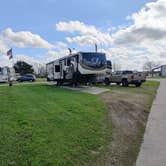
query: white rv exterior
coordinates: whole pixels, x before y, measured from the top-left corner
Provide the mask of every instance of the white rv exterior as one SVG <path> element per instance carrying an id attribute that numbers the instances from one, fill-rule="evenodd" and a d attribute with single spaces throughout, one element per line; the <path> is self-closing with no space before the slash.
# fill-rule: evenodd
<path id="1" fill-rule="evenodd" d="M 9 79 L 12 81 L 16 80 L 15 79 L 15 72 L 13 68 L 5 67 L 0 67 L 0 83 L 5 83 L 9 81 Z"/>
<path id="2" fill-rule="evenodd" d="M 46 65 L 47 71 L 47 80 L 50 81 L 57 81 L 57 84 L 61 84 L 65 82 L 70 82 L 75 84 L 78 83 L 82 83 L 93 82 L 95 79 L 97 74 L 104 74 L 106 71 L 106 57 L 104 53 L 92 52 L 77 52 L 79 53 L 71 54 L 69 55 L 60 59 L 58 59 L 49 63 Z"/>
<path id="3" fill-rule="evenodd" d="M 8 77 L 9 79 L 8 72 L 8 67 L 0 67 L 0 83 L 3 83 L 8 82 Z"/>

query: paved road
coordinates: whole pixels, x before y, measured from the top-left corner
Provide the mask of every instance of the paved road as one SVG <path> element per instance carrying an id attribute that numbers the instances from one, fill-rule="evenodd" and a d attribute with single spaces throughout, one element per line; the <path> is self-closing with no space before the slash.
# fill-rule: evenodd
<path id="1" fill-rule="evenodd" d="M 160 85 L 156 99 L 153 104 L 151 110 L 148 121 L 144 137 L 144 141 L 141 147 L 141 148 L 137 161 L 136 166 L 166 166 L 166 79 L 160 79 Z"/>

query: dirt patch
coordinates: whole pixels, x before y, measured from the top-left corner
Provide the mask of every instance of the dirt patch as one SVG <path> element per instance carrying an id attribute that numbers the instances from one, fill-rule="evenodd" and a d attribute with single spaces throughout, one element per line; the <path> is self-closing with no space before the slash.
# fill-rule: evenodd
<path id="1" fill-rule="evenodd" d="M 149 96 L 146 94 L 138 94 L 115 90 L 115 91 L 108 92 L 101 95 L 101 97 L 104 102 L 108 108 L 108 116 L 111 121 L 113 126 L 113 130 L 111 143 L 109 146 L 108 152 L 104 163 L 97 164 L 95 165 L 116 166 L 133 166 L 135 163 L 136 159 L 142 139 L 149 112 Z"/>

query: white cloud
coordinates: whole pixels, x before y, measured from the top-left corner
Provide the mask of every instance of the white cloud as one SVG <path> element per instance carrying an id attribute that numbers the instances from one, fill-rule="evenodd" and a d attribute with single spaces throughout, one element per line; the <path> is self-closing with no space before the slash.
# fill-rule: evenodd
<path id="1" fill-rule="evenodd" d="M 52 46 L 54 45 L 52 45 L 45 40 L 40 37 L 39 35 L 31 33 L 30 31 L 25 31 L 13 32 L 11 28 L 8 28 L 4 30 L 1 35 L 2 40 L 12 46 L 12 45 L 14 46 L 23 48 L 24 47 L 43 48 L 49 49 L 54 47 Z"/>
<path id="2" fill-rule="evenodd" d="M 104 45 L 105 51 L 107 53 L 107 57 L 113 59 L 111 60 L 121 64 L 123 69 L 142 69 L 143 64 L 148 60 L 151 60 L 163 63 L 166 63 L 166 4 L 166 0 L 159 0 L 156 2 L 148 3 L 138 12 L 126 17 L 127 20 L 130 20 L 130 25 L 122 27 L 110 36 L 108 27 L 108 32 L 102 32 L 94 26 L 90 25 L 87 25 L 83 23 L 78 21 L 60 22 L 55 26 L 58 31 L 70 32 L 72 35 L 72 37 L 66 37 L 67 42 L 71 43 L 75 43 L 81 46 L 83 46 L 96 43 Z"/>
<path id="3" fill-rule="evenodd" d="M 133 25 L 123 29 L 121 29 L 116 33 L 113 35 L 114 39 L 114 42 L 117 44 L 131 44 L 136 43 L 134 44 L 139 44 L 143 42 L 152 42 L 158 40 L 166 39 L 166 1 L 164 0 L 158 0 L 157 2 L 147 3 L 145 7 L 143 8 L 137 13 L 132 14 L 132 16 L 128 16 L 127 19 L 129 19 L 133 21 Z"/>
<path id="4" fill-rule="evenodd" d="M 68 55 L 69 53 L 70 52 L 66 49 L 61 49 L 63 50 L 56 50 L 58 51 L 53 50 L 49 50 L 44 56 L 45 58 L 45 63 L 47 63 L 56 59 L 58 59 Z"/>
<path id="5" fill-rule="evenodd" d="M 9 61 L 9 57 L 5 55 L 1 55 L 0 58 L 0 65 L 1 67 L 6 66 L 11 66 L 9 67 L 13 66 L 13 63 L 16 63 L 18 61 L 22 61 L 26 62 L 31 65 L 35 66 L 36 64 L 40 64 L 40 62 L 36 60 L 36 59 L 26 55 L 22 54 L 16 54 L 15 56 L 14 54 L 14 59 L 10 59 Z"/>
<path id="6" fill-rule="evenodd" d="M 6 55 L 1 55 L 0 58 L 0 67 L 8 66 L 12 66 L 12 61 L 10 60 L 9 59 Z"/>
<path id="7" fill-rule="evenodd" d="M 65 49 L 67 49 L 68 48 L 66 43 L 59 41 L 55 43 L 54 49 L 60 50 Z"/>
<path id="8" fill-rule="evenodd" d="M 5 52 L 9 49 L 8 48 L 0 39 L 0 53 L 7 53 Z"/>
<path id="9" fill-rule="evenodd" d="M 68 37 L 66 38 L 69 43 L 76 43 L 80 45 L 84 45 L 93 44 L 98 43 L 96 44 L 110 45 L 112 41 L 111 37 L 108 32 L 106 33 L 104 33 L 99 30 L 94 26 L 90 25 L 87 25 L 82 22 L 78 21 L 70 21 L 68 22 L 60 22 L 56 24 L 56 30 L 59 31 L 69 32 L 71 33 L 78 32 L 80 35 L 73 37 Z"/>
<path id="10" fill-rule="evenodd" d="M 112 35 L 113 38 L 114 48 L 110 49 L 113 51 L 108 50 L 109 53 L 113 55 L 112 57 L 115 61 L 119 61 L 123 66 L 123 68 L 127 68 L 131 67 L 132 68 L 142 69 L 143 64 L 147 61 L 152 61 L 159 62 L 162 64 L 166 64 L 166 1 L 164 0 L 158 0 L 158 1 L 150 3 L 148 3 L 138 12 L 126 17 L 126 19 L 132 21 L 133 23 L 129 26 L 120 28 L 117 32 Z"/>
<path id="11" fill-rule="evenodd" d="M 56 24 L 56 31 L 68 32 L 70 33 L 66 38 L 66 42 L 73 44 L 73 43 L 81 49 L 87 48 L 95 43 L 99 45 L 101 44 L 105 50 L 101 50 L 106 52 L 108 58 L 122 66 L 122 69 L 142 69 L 143 64 L 147 61 L 161 62 L 162 64 L 166 63 L 166 0 L 159 0 L 155 2 L 148 3 L 138 12 L 126 17 L 130 24 L 126 24 L 129 26 L 120 26 L 113 30 L 112 31 L 113 27 L 107 28 L 107 32 L 104 32 L 92 25 L 88 25 L 82 22 L 78 21 L 60 22 Z M 0 42 L 0 51 L 5 52 L 7 48 L 6 43 L 12 44 L 18 47 L 25 47 L 30 46 L 36 48 L 53 48 L 53 50 L 50 50 L 39 59 L 45 59 L 44 62 L 47 62 L 64 56 L 68 54 L 68 49 L 67 43 L 57 41 L 54 46 L 49 43 L 43 39 L 39 36 L 26 31 L 14 32 L 10 29 L 6 29 L 2 34 L 4 41 Z M 3 58 L 4 59 L 8 58 L 5 55 Z M 112 35 L 109 34 L 110 31 Z"/>

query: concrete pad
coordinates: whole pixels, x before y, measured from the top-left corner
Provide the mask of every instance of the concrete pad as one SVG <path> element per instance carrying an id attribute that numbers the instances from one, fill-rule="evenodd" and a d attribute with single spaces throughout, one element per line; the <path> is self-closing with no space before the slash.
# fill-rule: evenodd
<path id="1" fill-rule="evenodd" d="M 74 87 L 68 86 L 62 86 L 63 88 L 71 90 L 79 91 L 87 93 L 96 95 L 106 92 L 111 91 L 108 89 L 95 87 L 85 86 Z"/>
<path id="2" fill-rule="evenodd" d="M 157 96 L 154 102 L 153 103 L 149 117 L 147 124 L 143 142 L 141 148 L 137 161 L 136 166 L 166 166 L 166 79 L 162 79 L 161 81 L 160 79 L 160 86 L 158 90 Z"/>

